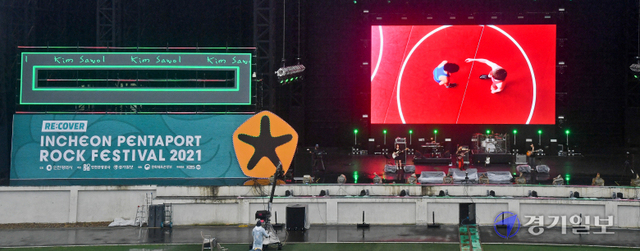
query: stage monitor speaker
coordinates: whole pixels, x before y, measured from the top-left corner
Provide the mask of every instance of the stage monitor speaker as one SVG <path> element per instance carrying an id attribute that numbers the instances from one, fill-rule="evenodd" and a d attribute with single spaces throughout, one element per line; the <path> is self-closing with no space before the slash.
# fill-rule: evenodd
<path id="1" fill-rule="evenodd" d="M 416 169 L 415 165 L 405 165 L 404 170 L 407 173 L 415 173 Z"/>
<path id="2" fill-rule="evenodd" d="M 297 205 L 291 205 L 287 206 L 286 211 L 286 227 L 288 231 L 303 231 L 309 228 L 308 215 L 308 205 L 295 204 Z"/>
<path id="3" fill-rule="evenodd" d="M 298 148 L 295 155 L 294 162 L 294 177 L 302 177 L 305 175 L 312 175 L 312 165 L 313 163 L 312 158 L 312 154 L 307 151 L 306 152 L 306 148 L 302 149 Z"/>

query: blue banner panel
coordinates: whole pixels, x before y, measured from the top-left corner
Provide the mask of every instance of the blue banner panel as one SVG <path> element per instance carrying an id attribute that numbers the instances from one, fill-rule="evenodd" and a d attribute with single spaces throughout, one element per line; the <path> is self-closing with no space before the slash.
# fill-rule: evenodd
<path id="1" fill-rule="evenodd" d="M 240 184 L 247 179 L 239 166 L 233 146 L 232 137 L 235 130 L 252 115 L 46 115 L 16 114 L 14 120 L 11 167 L 11 185 L 42 185 L 95 184 L 118 185 L 157 184 L 192 185 L 209 185 Z"/>

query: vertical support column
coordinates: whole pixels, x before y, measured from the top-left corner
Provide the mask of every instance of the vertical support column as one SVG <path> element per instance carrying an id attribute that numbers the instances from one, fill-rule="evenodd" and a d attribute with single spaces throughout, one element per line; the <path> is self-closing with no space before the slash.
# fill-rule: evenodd
<path id="1" fill-rule="evenodd" d="M 327 220 L 327 225 L 337 225 L 338 223 L 338 201 L 334 199 L 328 199 L 326 204 L 326 208 L 327 216 L 326 214 Z"/>
<path id="2" fill-rule="evenodd" d="M 269 110 L 274 111 L 275 107 L 275 97 L 276 93 L 275 82 L 275 73 L 276 69 L 275 60 L 275 38 L 275 0 L 254 0 L 254 44 L 256 48 L 255 56 L 256 58 L 256 73 L 258 81 L 258 97 L 257 104 L 259 110 Z"/>
<path id="3" fill-rule="evenodd" d="M 428 219 L 429 215 L 427 211 L 427 201 L 422 198 L 416 201 L 416 225 L 427 225 L 428 223 Z"/>
<path id="4" fill-rule="evenodd" d="M 620 203 L 615 203 L 608 201 L 606 201 L 604 205 L 605 207 L 605 211 L 603 217 L 605 218 L 609 216 L 613 216 L 614 220 L 613 226 L 619 226 L 618 208 L 618 204 Z"/>
<path id="5" fill-rule="evenodd" d="M 250 204 L 248 200 L 246 199 L 239 199 L 238 210 L 238 217 L 237 222 L 241 223 L 242 224 L 252 224 L 249 219 L 252 219 L 250 209 Z"/>
<path id="6" fill-rule="evenodd" d="M 77 222 L 78 202 L 78 187 L 74 186 L 70 187 L 69 194 L 69 213 L 68 222 L 71 223 L 75 223 Z"/>
<path id="7" fill-rule="evenodd" d="M 96 32 L 96 46 L 105 46 L 112 47 L 116 46 L 119 38 L 119 32 L 121 29 L 119 22 L 120 9 L 121 5 L 119 0 L 97 0 L 96 23 L 97 27 Z"/>

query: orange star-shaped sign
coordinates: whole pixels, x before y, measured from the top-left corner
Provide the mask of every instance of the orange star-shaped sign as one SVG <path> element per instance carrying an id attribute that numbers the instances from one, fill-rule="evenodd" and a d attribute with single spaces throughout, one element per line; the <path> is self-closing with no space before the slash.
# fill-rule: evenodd
<path id="1" fill-rule="evenodd" d="M 259 178 L 268 178 L 274 174 L 279 163 L 282 163 L 282 168 L 285 174 L 290 166 L 294 156 L 298 140 L 298 136 L 295 130 L 285 121 L 276 115 L 268 111 L 264 111 L 255 115 L 246 121 L 236 129 L 233 135 L 233 141 L 234 147 L 239 164 L 244 174 L 250 177 Z"/>

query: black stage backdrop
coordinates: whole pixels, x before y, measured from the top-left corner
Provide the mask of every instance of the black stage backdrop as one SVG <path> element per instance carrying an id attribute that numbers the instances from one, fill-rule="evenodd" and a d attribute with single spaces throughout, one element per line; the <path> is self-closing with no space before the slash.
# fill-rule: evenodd
<path id="1" fill-rule="evenodd" d="M 625 117 L 625 109 L 634 104 L 629 104 L 630 91 L 637 95 L 639 91 L 627 87 L 637 83 L 628 67 L 637 55 L 638 6 L 635 0 L 608 1 L 604 0 L 531 0 L 523 1 L 501 0 L 479 1 L 455 0 L 442 1 L 408 0 L 403 1 L 391 0 L 288 0 L 275 2 L 277 49 L 273 61 L 280 63 L 282 51 L 282 4 L 286 3 L 289 15 L 293 13 L 298 2 L 301 6 L 301 61 L 306 67 L 302 105 L 278 100 L 276 111 L 301 131 L 301 144 L 348 147 L 354 144 L 354 129 L 359 128 L 358 143 L 367 145 L 366 139 L 371 136 L 380 142 L 383 128 L 389 130 L 388 137 L 406 136 L 408 129 L 414 129 L 416 138 L 431 136 L 434 128 L 440 128 L 444 135 L 439 136 L 468 140 L 472 134 L 490 129 L 495 132 L 510 132 L 515 126 L 484 126 L 412 125 L 370 126 L 364 115 L 369 114 L 370 100 L 369 32 L 371 23 L 383 24 L 387 20 L 391 20 L 388 24 L 470 24 L 464 16 L 473 15 L 477 17 L 474 21 L 488 20 L 489 14 L 498 16 L 497 24 L 522 23 L 554 23 L 558 24 L 557 61 L 565 61 L 565 67 L 557 67 L 557 115 L 564 115 L 565 119 L 550 127 L 519 126 L 519 137 L 537 138 L 536 131 L 544 128 L 546 138 L 564 138 L 564 129 L 571 129 L 571 148 L 582 148 L 586 152 L 614 151 L 620 147 L 637 145 L 639 142 L 625 142 L 625 133 L 625 121 L 635 121 Z M 15 109 L 18 45 L 91 46 L 96 44 L 96 1 L 28 1 L 15 0 L 1 2 L 0 37 L 8 38 L 0 42 L 2 77 L 0 123 L 0 181 L 8 174 L 11 119 Z M 127 9 L 127 15 L 119 18 L 128 24 L 118 39 L 121 46 L 253 46 L 253 1 L 246 0 L 200 1 L 138 0 L 121 2 L 137 9 Z M 296 61 L 298 46 L 290 46 L 296 41 L 297 24 L 289 22 L 286 26 L 287 44 L 285 49 L 288 66 Z M 552 20 L 543 20 L 546 13 L 551 13 Z M 376 16 L 384 17 L 383 21 L 376 20 Z M 425 15 L 434 17 L 426 21 Z M 453 21 L 450 16 L 460 17 Z M 278 88 L 279 93 L 287 88 Z M 519 14 L 526 18 L 518 19 Z"/>

